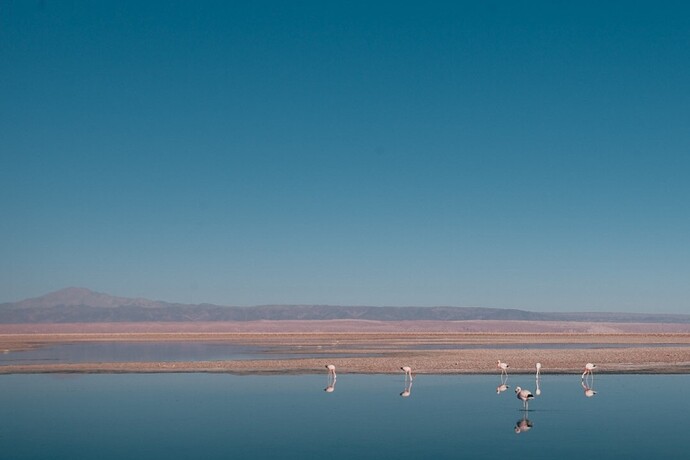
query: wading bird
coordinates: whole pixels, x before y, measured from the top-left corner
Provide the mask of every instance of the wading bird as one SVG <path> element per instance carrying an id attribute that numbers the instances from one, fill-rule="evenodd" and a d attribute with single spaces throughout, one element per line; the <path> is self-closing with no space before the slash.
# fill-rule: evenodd
<path id="1" fill-rule="evenodd" d="M 541 395 L 540 382 L 540 371 L 542 367 L 541 363 L 537 362 L 536 365 L 536 378 L 535 385 L 536 383 L 535 395 L 537 396 Z"/>
<path id="2" fill-rule="evenodd" d="M 330 393 L 334 392 L 336 383 L 336 376 L 335 367 L 333 364 L 329 364 L 325 366 L 328 370 L 328 377 L 327 386 L 324 390 L 325 392 Z"/>
<path id="3" fill-rule="evenodd" d="M 596 365 L 592 363 L 587 363 L 585 366 L 584 371 L 582 375 L 582 379 L 584 379 L 586 375 L 593 375 L 593 371 L 596 367 Z"/>
<path id="4" fill-rule="evenodd" d="M 528 411 L 528 402 L 529 400 L 534 398 L 533 394 L 528 390 L 524 390 L 520 387 L 519 386 L 515 388 L 516 397 L 522 401 L 523 401 L 523 407 L 525 411 Z"/>
<path id="5" fill-rule="evenodd" d="M 506 391 L 509 387 L 507 384 L 503 383 L 496 388 L 496 393 L 499 394 Z"/>
<path id="6" fill-rule="evenodd" d="M 325 366 L 328 370 L 329 376 L 332 375 L 334 379 L 335 378 L 336 378 L 335 366 L 333 364 L 329 364 Z"/>
<path id="7" fill-rule="evenodd" d="M 508 364 L 499 360 L 497 360 L 497 368 L 501 370 L 501 374 L 503 375 L 503 374 L 507 375 L 507 369 L 509 366 Z"/>
<path id="8" fill-rule="evenodd" d="M 408 377 L 411 382 L 413 380 L 412 371 L 411 367 L 407 366 L 403 366 L 400 368 L 405 374 L 406 379 L 407 381 Z"/>

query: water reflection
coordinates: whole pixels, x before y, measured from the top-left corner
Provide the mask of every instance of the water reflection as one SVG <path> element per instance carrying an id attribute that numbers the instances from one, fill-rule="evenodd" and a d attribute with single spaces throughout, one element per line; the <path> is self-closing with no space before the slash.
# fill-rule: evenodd
<path id="1" fill-rule="evenodd" d="M 690 410 L 690 398 L 678 397 L 678 389 L 690 387 L 690 375 L 595 375 L 595 390 L 606 392 L 604 399 L 582 399 L 583 387 L 577 387 L 577 369 L 569 375 L 546 372 L 547 392 L 536 398 L 539 405 L 526 413 L 508 397 L 496 398 L 488 387 L 496 388 L 495 370 L 489 375 L 425 375 L 414 399 L 398 399 L 400 374 L 347 374 L 346 386 L 338 389 L 339 395 L 322 396 L 324 363 L 316 366 L 317 374 L 264 375 L 204 374 L 91 374 L 63 376 L 48 375 L 5 375 L 0 377 L 0 406 L 11 422 L 3 424 L 0 438 L 2 458 L 21 460 L 47 458 L 79 460 L 92 459 L 96 452 L 101 460 L 157 458 L 179 460 L 193 456 L 213 460 L 237 458 L 273 458 L 278 451 L 284 460 L 326 457 L 330 460 L 391 458 L 397 460 L 410 460 L 424 456 L 437 459 L 466 458 L 485 460 L 509 458 L 576 460 L 594 452 L 600 460 L 616 459 L 687 458 L 687 415 Z M 527 385 L 535 375 L 531 372 L 527 375 L 510 375 L 511 387 Z M 108 413 L 107 427 L 102 424 L 102 413 Z M 644 436 L 630 436 L 639 432 L 642 419 Z"/>
<path id="2" fill-rule="evenodd" d="M 592 374 L 590 378 L 586 378 L 582 380 L 581 381 L 581 385 L 584 391 L 584 395 L 588 398 L 590 398 L 597 394 L 597 393 L 593 388 L 594 382 L 594 378 Z"/>
<path id="3" fill-rule="evenodd" d="M 501 383 L 496 389 L 496 393 L 499 394 L 500 394 L 506 391 L 509 387 L 507 384 L 503 383 Z"/>
<path id="4" fill-rule="evenodd" d="M 507 384 L 508 377 L 507 374 L 502 373 L 500 383 L 498 387 L 496 389 L 497 394 L 500 394 L 506 391 L 509 387 Z"/>
<path id="5" fill-rule="evenodd" d="M 526 413 L 521 420 L 520 418 L 516 423 L 514 429 L 515 433 L 518 434 L 529 431 L 533 426 L 533 423 L 528 419 L 527 418 Z"/>
<path id="6" fill-rule="evenodd" d="M 405 385 L 404 389 L 400 394 L 401 397 L 406 398 L 410 396 L 411 395 L 412 383 L 412 379 L 407 379 L 406 377 L 405 381 Z"/>

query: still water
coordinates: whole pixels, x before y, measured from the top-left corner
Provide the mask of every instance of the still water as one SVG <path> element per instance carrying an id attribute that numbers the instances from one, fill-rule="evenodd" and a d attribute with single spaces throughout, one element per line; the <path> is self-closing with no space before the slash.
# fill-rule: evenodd
<path id="1" fill-rule="evenodd" d="M 0 365 L 99 362 L 155 362 L 235 360 L 318 358 L 324 357 L 324 352 L 331 356 L 345 357 L 356 356 L 363 357 L 380 355 L 375 353 L 354 354 L 353 351 L 363 348 L 371 348 L 371 345 L 339 345 L 333 348 L 326 347 L 318 352 L 313 347 L 297 352 L 286 353 L 282 347 L 257 346 L 220 342 L 79 342 L 50 345 L 22 351 L 16 351 L 0 354 Z M 410 346 L 392 345 L 393 349 L 428 350 L 478 349 L 509 349 L 513 348 L 530 349 L 632 348 L 639 347 L 686 347 L 690 344 L 582 344 L 574 343 L 542 344 L 417 344 Z"/>
<path id="2" fill-rule="evenodd" d="M 535 391 L 534 376 L 510 375 L 506 392 L 496 394 L 499 376 L 416 376 L 407 398 L 399 396 L 406 388 L 403 375 L 339 375 L 333 392 L 325 392 L 327 375 L 269 376 L 241 376 L 222 374 L 128 374 L 120 375 L 0 375 L 0 456 L 9 459 L 195 459 L 302 459 L 306 458 L 351 459 L 475 458 L 606 459 L 688 458 L 687 436 L 690 419 L 689 376 L 597 375 L 590 387 L 598 393 L 588 399 L 579 375 L 543 375 L 540 385 L 541 395 L 532 400 L 526 414 L 513 391 L 516 385 Z"/>

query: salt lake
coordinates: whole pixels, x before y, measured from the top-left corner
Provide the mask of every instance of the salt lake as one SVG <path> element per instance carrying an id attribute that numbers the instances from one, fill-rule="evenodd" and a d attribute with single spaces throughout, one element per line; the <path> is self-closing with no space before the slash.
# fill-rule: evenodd
<path id="1" fill-rule="evenodd" d="M 339 374 L 334 391 L 326 393 L 327 375 L 316 375 L 140 374 L 0 375 L 0 451 L 6 459 L 171 459 L 300 459 L 307 458 L 352 459 L 472 458 L 607 459 L 687 458 L 687 424 L 690 417 L 690 400 L 685 393 L 690 383 L 690 375 L 596 375 L 589 385 L 597 394 L 587 397 L 579 375 L 544 375 L 540 382 L 541 394 L 532 401 L 526 413 L 513 391 L 517 385 L 535 391 L 535 378 L 530 375 L 509 375 L 507 391 L 497 394 L 499 375 L 418 375 L 409 388 L 402 375 L 365 375 Z"/>

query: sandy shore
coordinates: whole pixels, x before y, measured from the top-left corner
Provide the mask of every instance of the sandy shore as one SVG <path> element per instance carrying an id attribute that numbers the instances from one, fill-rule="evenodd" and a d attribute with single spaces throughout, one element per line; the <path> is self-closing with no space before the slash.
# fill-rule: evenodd
<path id="1" fill-rule="evenodd" d="M 0 365 L 0 374 L 23 373 L 150 373 L 173 372 L 278 373 L 322 373 L 327 363 L 336 364 L 339 373 L 397 373 L 402 365 L 409 365 L 419 374 L 447 374 L 496 373 L 496 359 L 509 362 L 511 373 L 532 373 L 536 362 L 542 362 L 544 373 L 580 373 L 586 361 L 597 363 L 599 373 L 690 373 L 690 333 L 632 334 L 548 333 L 446 333 L 442 332 L 406 333 L 230 333 L 226 332 L 160 333 L 119 333 L 0 333 L 0 350 L 7 353 L 59 343 L 138 341 L 155 342 L 176 341 L 232 343 L 268 347 L 272 353 L 309 354 L 310 358 L 217 361 L 169 362 L 109 362 L 11 365 Z M 469 345 L 477 348 L 446 350 L 433 348 Z M 491 347 L 499 344 L 508 347 L 499 349 Z M 616 348 L 607 348 L 605 344 L 615 344 Z M 558 347 L 568 343 L 568 349 Z"/>

